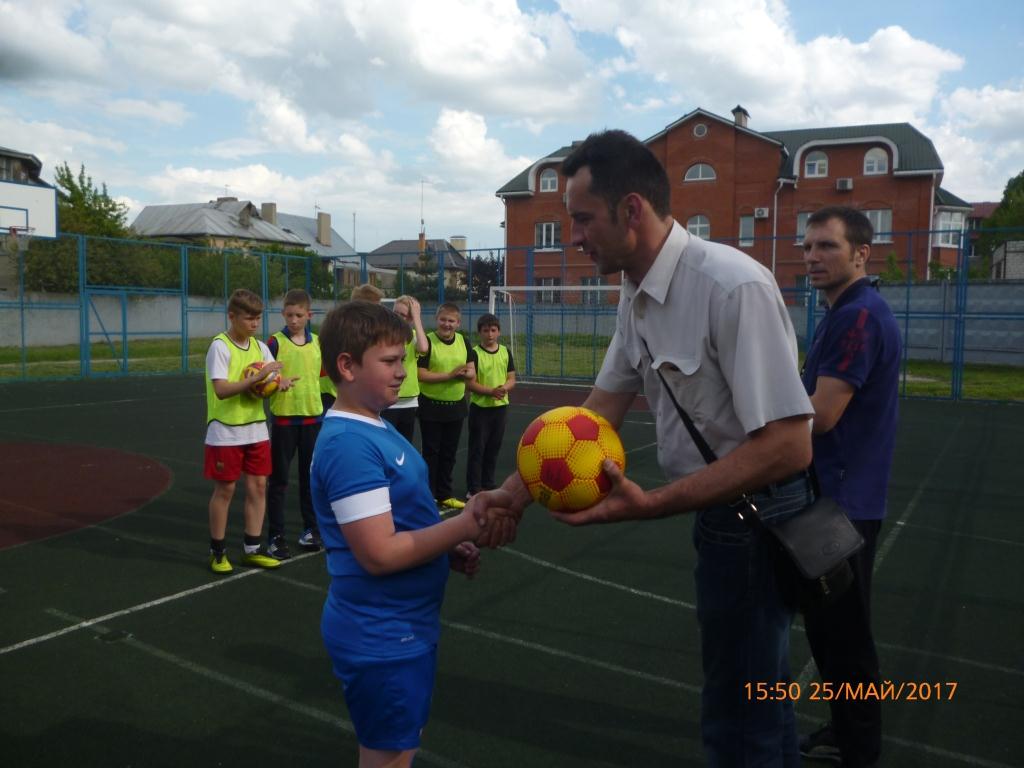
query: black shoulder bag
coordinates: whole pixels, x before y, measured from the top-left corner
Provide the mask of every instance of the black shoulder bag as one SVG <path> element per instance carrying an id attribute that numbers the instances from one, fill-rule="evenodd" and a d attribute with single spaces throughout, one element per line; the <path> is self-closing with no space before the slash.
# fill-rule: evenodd
<path id="1" fill-rule="evenodd" d="M 821 495 L 817 477 L 811 465 L 810 474 L 815 500 L 797 514 L 779 523 L 763 522 L 750 495 L 745 493 L 735 504 L 738 516 L 753 528 L 762 528 L 768 531 L 785 553 L 798 578 L 801 604 L 826 604 L 838 598 L 851 585 L 853 576 L 848 559 L 864 545 L 864 540 L 852 524 L 844 511 L 835 500 Z M 674 395 L 659 368 L 655 370 L 669 397 L 706 463 L 710 464 L 717 460 L 716 455 Z M 654 359 L 645 340 L 644 345 L 653 366 Z"/>

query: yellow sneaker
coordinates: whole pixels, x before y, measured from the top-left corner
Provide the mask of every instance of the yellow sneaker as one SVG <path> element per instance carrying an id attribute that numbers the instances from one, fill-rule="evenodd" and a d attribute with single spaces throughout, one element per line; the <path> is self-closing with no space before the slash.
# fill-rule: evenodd
<path id="1" fill-rule="evenodd" d="M 247 553 L 243 552 L 241 563 L 246 566 L 270 569 L 280 567 L 281 561 L 267 554 L 262 548 L 252 553 Z"/>
<path id="2" fill-rule="evenodd" d="M 216 553 L 210 553 L 209 566 L 211 571 L 218 574 L 226 574 L 231 572 L 233 568 L 224 552 Z"/>
<path id="3" fill-rule="evenodd" d="M 440 506 L 444 508 L 457 510 L 462 509 L 466 506 L 464 502 L 454 497 L 450 497 L 440 502 Z"/>

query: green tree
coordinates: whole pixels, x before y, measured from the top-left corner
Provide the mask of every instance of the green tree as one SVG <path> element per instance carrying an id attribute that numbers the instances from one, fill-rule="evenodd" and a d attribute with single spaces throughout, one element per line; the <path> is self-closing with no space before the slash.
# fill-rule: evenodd
<path id="1" fill-rule="evenodd" d="M 128 233 L 126 221 L 128 211 L 127 206 L 111 198 L 104 182 L 97 189 L 91 176 L 87 175 L 83 164 L 76 176 L 65 161 L 55 170 L 55 184 L 57 188 L 59 221 L 62 232 L 110 237 L 126 237 Z"/>
<path id="2" fill-rule="evenodd" d="M 1008 241 L 1024 239 L 1024 170 L 1007 182 L 1000 204 L 993 213 L 983 224 L 978 233 L 978 239 L 975 248 L 975 258 L 978 264 L 971 271 L 981 277 L 989 277 L 992 257 L 995 250 Z"/>
<path id="3" fill-rule="evenodd" d="M 504 267 L 504 262 L 501 256 L 490 252 L 487 256 L 481 255 L 470 256 L 468 260 L 471 273 L 471 286 L 470 297 L 473 302 L 486 302 L 489 297 L 489 287 L 500 285 Z"/>
<path id="4" fill-rule="evenodd" d="M 885 284 L 899 284 L 904 283 L 908 280 L 906 274 L 900 266 L 899 259 L 895 251 L 890 251 L 886 256 L 886 268 L 878 274 Z"/>

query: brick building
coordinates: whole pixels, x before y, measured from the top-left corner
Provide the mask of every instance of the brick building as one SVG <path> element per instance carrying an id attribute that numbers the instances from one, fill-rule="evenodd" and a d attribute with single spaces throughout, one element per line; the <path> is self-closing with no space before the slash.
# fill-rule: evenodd
<path id="1" fill-rule="evenodd" d="M 971 206 L 940 187 L 944 168 L 931 141 L 908 123 L 881 124 L 765 132 L 751 130 L 747 111 L 737 105 L 730 120 L 698 108 L 645 141 L 667 169 L 671 187 L 671 206 L 674 217 L 698 237 L 731 243 L 772 270 L 783 290 L 805 284 L 800 245 L 807 216 L 824 205 L 843 204 L 865 211 L 876 229 L 871 271 L 882 271 L 891 253 L 903 264 L 912 261 L 916 280 L 927 278 L 930 262 L 955 267 L 961 229 Z M 559 166 L 575 145 L 565 146 L 533 163 L 495 193 L 505 203 L 506 285 L 574 285 L 618 282 L 618 275 L 599 277 L 588 258 L 563 242 L 569 239 L 569 219 L 565 210 L 565 181 Z"/>

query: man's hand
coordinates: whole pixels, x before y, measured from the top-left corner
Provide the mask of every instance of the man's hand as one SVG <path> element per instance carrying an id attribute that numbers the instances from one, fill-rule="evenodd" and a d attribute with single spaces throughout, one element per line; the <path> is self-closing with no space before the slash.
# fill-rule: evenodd
<path id="1" fill-rule="evenodd" d="M 589 524 L 618 522 L 623 520 L 648 518 L 658 516 L 652 508 L 648 494 L 638 485 L 626 477 L 614 461 L 607 459 L 603 462 L 602 468 L 611 481 L 611 489 L 606 497 L 595 505 L 587 509 L 573 512 L 551 512 L 552 517 L 569 525 L 576 526 Z"/>
<path id="2" fill-rule="evenodd" d="M 514 496 L 506 490 L 496 489 L 475 494 L 468 503 L 465 512 L 471 513 L 482 531 L 476 541 L 477 545 L 495 548 L 506 545 L 515 539 L 516 527 L 521 516 L 521 509 L 517 512 L 514 507 Z"/>

